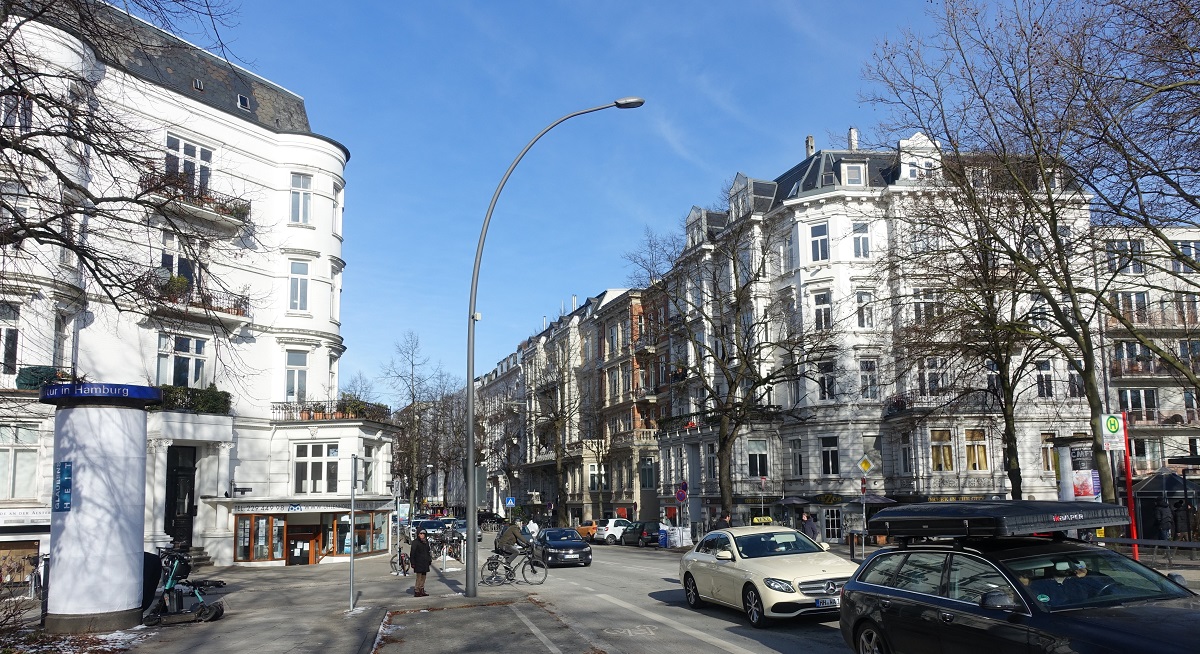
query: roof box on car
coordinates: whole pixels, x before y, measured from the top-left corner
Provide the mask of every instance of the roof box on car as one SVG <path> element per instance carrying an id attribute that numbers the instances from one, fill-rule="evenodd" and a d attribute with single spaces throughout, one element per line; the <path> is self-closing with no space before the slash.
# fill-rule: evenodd
<path id="1" fill-rule="evenodd" d="M 1088 502 L 1022 501 L 951 501 L 887 507 L 868 520 L 868 534 L 901 537 L 938 537 L 942 538 L 1012 536 L 1129 524 L 1129 516 L 1126 507 L 1109 504 Z"/>

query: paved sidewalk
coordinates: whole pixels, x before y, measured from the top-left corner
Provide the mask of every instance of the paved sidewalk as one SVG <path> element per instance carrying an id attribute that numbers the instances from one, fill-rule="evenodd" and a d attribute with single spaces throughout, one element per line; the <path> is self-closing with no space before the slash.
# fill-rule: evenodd
<path id="1" fill-rule="evenodd" d="M 351 610 L 348 561 L 305 567 L 252 567 L 202 568 L 191 577 L 221 579 L 228 585 L 210 592 L 207 599 L 224 601 L 227 610 L 220 620 L 208 623 L 188 623 L 158 627 L 129 651 L 139 654 L 171 654 L 225 652 L 264 654 L 312 652 L 362 654 L 378 651 L 416 651 L 410 648 L 395 649 L 386 642 L 376 649 L 388 611 L 427 611 L 418 615 L 451 618 L 432 621 L 442 624 L 447 633 L 461 631 L 463 623 L 477 619 L 463 614 L 470 608 L 526 601 L 526 586 L 479 587 L 478 598 L 462 597 L 466 571 L 460 563 L 450 560 L 444 572 L 436 562 L 425 583 L 429 597 L 413 598 L 413 577 L 391 575 L 387 555 L 355 560 L 355 603 Z M 429 634 L 429 626 L 419 627 L 412 617 L 404 617 L 395 624 L 414 627 L 417 633 Z M 398 644 L 394 627 L 388 641 Z M 455 649 L 446 651 L 475 651 L 468 649 Z M 487 651 L 506 651 L 493 647 Z M 435 651 L 424 647 L 420 651 Z"/>

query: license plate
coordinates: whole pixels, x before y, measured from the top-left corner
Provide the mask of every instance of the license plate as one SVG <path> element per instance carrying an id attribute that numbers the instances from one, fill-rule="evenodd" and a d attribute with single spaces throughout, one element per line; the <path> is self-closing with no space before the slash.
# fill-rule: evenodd
<path id="1" fill-rule="evenodd" d="M 840 598 L 831 598 L 827 599 L 816 599 L 816 607 L 838 607 L 840 604 Z"/>
<path id="2" fill-rule="evenodd" d="M 565 559 L 575 559 L 579 558 L 579 554 L 567 554 L 562 557 Z"/>

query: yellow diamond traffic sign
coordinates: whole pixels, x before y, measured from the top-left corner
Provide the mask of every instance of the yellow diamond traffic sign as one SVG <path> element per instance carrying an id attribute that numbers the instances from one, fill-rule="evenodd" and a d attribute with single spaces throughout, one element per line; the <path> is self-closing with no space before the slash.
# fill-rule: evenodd
<path id="1" fill-rule="evenodd" d="M 874 467 L 874 465 L 871 461 L 867 455 L 862 456 L 857 463 L 857 465 L 860 469 L 864 475 L 869 473 Z"/>

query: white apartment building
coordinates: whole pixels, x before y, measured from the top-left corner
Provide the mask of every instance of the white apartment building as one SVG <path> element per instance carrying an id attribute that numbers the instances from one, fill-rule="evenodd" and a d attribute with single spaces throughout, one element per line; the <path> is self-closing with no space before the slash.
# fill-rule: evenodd
<path id="1" fill-rule="evenodd" d="M 744 427 L 734 450 L 732 470 L 737 519 L 745 523 L 758 514 L 788 521 L 794 517 L 792 506 L 773 504 L 785 498 L 816 517 L 830 540 L 842 538 L 844 529 L 861 523 L 862 506 L 856 502 L 862 492 L 904 502 L 1009 497 L 1007 474 L 1003 464 L 1000 415 L 981 398 L 947 402 L 952 376 L 943 359 L 929 358 L 906 370 L 900 367 L 899 329 L 936 309 L 936 297 L 925 292 L 922 271 L 906 265 L 880 266 L 887 253 L 903 254 L 918 238 L 902 219 L 907 196 L 922 192 L 925 172 L 939 166 L 931 143 L 918 134 L 891 151 L 859 151 L 852 133 L 848 149 L 815 151 L 810 140 L 807 159 L 771 182 L 739 176 L 735 179 L 728 215 L 694 209 L 687 228 L 716 238 L 739 221 L 756 220 L 778 231 L 779 266 L 773 272 L 773 292 L 793 297 L 801 328 L 814 335 L 828 334 L 825 354 L 807 363 L 805 373 L 770 390 L 767 417 Z M 1017 428 L 1025 498 L 1054 499 L 1058 494 L 1049 439 L 1089 432 L 1087 403 L 1067 392 L 1067 362 L 1049 358 L 1021 394 Z M 704 408 L 684 395 L 671 404 L 673 415 L 688 419 L 663 419 L 660 434 L 664 504 L 684 482 L 688 483 L 688 514 L 693 523 L 711 524 L 719 510 L 715 427 L 694 414 Z"/>
<path id="2" fill-rule="evenodd" d="M 137 37 L 113 59 L 101 58 L 89 44 L 65 32 L 32 22 L 22 33 L 94 83 L 94 101 L 142 126 L 160 152 L 156 171 L 103 170 L 98 156 L 76 169 L 78 183 L 139 188 L 159 196 L 162 210 L 130 209 L 130 219 L 142 232 L 90 234 L 94 247 L 123 253 L 158 286 L 158 300 L 149 312 L 119 311 L 101 289 L 89 287 L 72 252 L 43 252 L 30 242 L 0 250 L 0 334 L 5 339 L 0 377 L 0 557 L 48 551 L 53 422 L 49 407 L 38 404 L 36 386 L 59 371 L 73 369 L 89 381 L 165 387 L 166 402 L 148 418 L 145 544 L 148 552 L 176 541 L 205 550 L 216 564 L 291 565 L 331 561 L 350 552 L 385 551 L 393 427 L 389 409 L 338 395 L 338 362 L 346 347 L 340 334 L 344 188 L 348 149 L 311 129 L 301 96 L 140 21 L 126 18 Z M 350 524 L 351 477 L 358 477 L 358 513 Z M 134 49 L 134 44 L 149 42 L 162 47 Z"/>

